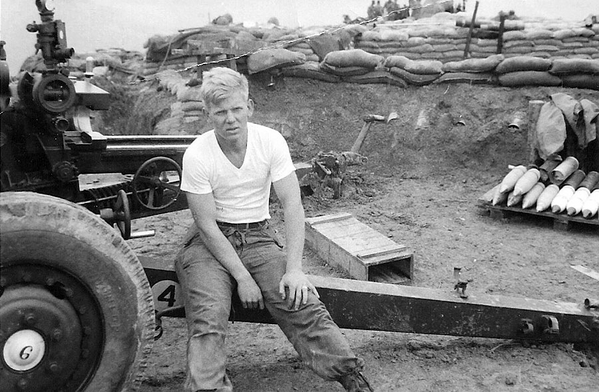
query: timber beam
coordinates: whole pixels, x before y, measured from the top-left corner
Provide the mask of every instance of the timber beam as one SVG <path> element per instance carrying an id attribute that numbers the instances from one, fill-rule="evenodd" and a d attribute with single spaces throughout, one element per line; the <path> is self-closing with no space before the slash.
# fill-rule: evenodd
<path id="1" fill-rule="evenodd" d="M 457 290 L 443 290 L 309 275 L 310 279 L 315 286 L 335 322 L 343 329 L 352 329 L 457 336 L 559 342 L 599 344 L 599 310 L 591 306 L 586 306 L 582 299 L 580 304 L 494 295 L 480 295 L 472 292 L 466 297 Z M 176 274 L 172 267 L 162 267 L 145 257 L 141 259 L 152 288 L 157 310 L 161 316 L 184 317 Z M 268 311 L 242 309 L 239 300 L 234 298 L 231 321 L 274 323 Z M 169 306 L 159 303 L 160 299 L 170 301 Z"/>

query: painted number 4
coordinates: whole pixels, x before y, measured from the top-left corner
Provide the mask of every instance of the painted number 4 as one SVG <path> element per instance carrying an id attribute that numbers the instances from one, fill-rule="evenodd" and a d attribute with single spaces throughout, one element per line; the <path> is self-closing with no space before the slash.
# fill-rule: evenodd
<path id="1" fill-rule="evenodd" d="M 161 280 L 152 286 L 152 290 L 153 294 L 155 307 L 157 311 L 158 311 L 175 306 L 181 305 L 182 303 L 180 296 L 180 286 L 177 282 L 170 280 Z"/>
<path id="2" fill-rule="evenodd" d="M 173 307 L 176 301 L 176 289 L 174 283 L 173 285 L 169 285 L 162 293 L 158 295 L 157 300 L 160 301 L 165 302 L 167 303 L 167 307 Z"/>

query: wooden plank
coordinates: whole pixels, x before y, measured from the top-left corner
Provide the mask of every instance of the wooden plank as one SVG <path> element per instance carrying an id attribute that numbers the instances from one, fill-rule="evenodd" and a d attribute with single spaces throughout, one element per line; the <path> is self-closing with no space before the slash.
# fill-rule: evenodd
<path id="1" fill-rule="evenodd" d="M 403 259 L 408 260 L 413 257 L 413 253 L 406 249 L 405 251 L 401 252 L 392 253 L 380 256 L 364 259 L 360 259 L 364 264 L 370 267 L 375 266 L 381 264 L 391 263 L 396 260 L 400 260 Z"/>
<path id="2" fill-rule="evenodd" d="M 571 269 L 572 268 L 598 281 L 599 281 L 599 272 L 593 270 L 587 267 L 580 265 L 571 265 Z"/>
<path id="3" fill-rule="evenodd" d="M 573 223 L 581 224 L 589 226 L 599 226 L 599 219 L 595 217 L 589 219 L 581 216 L 583 215 L 570 216 L 565 213 L 561 213 L 559 214 L 548 211 L 544 211 L 538 212 L 534 209 L 525 209 L 516 206 L 494 205 L 479 200 L 478 206 L 487 210 L 493 218 L 501 219 L 506 218 L 511 214 L 520 214 L 541 217 L 551 219 L 553 220 L 555 229 L 570 229 Z"/>
<path id="4" fill-rule="evenodd" d="M 362 252 L 357 254 L 357 257 L 364 259 L 366 258 L 370 258 L 387 255 L 404 251 L 406 247 L 398 244 L 397 246 L 388 247 L 387 249 L 383 248 L 384 249 L 378 248 L 377 248 L 369 252 Z"/>
<path id="5" fill-rule="evenodd" d="M 349 219 L 354 217 L 350 214 L 348 213 L 337 213 L 339 214 L 326 215 L 317 217 L 307 218 L 306 217 L 306 221 L 311 224 L 309 225 L 314 225 L 326 222 L 331 222 L 335 221 Z"/>

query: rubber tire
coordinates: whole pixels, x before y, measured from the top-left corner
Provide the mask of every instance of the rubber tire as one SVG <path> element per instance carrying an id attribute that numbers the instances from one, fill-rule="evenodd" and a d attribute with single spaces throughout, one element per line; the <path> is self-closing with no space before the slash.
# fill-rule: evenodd
<path id="1" fill-rule="evenodd" d="M 98 367 L 86 384 L 85 391 L 96 392 L 134 391 L 140 387 L 144 369 L 154 341 L 154 307 L 151 289 L 142 266 L 135 254 L 117 231 L 87 209 L 65 200 L 51 196 L 28 192 L 5 192 L 0 194 L 0 264 L 2 268 L 21 263 L 26 259 L 71 273 L 85 284 L 98 302 L 103 318 L 105 341 Z"/>

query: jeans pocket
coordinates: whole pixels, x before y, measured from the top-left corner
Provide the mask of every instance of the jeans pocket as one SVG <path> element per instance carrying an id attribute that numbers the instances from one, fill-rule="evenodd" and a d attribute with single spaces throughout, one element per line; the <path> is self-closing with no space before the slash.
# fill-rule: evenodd
<path id="1" fill-rule="evenodd" d="M 269 226 L 266 226 L 263 230 L 263 231 L 267 236 L 271 238 L 278 247 L 282 249 L 283 248 L 283 244 L 278 235 L 275 229 Z"/>

